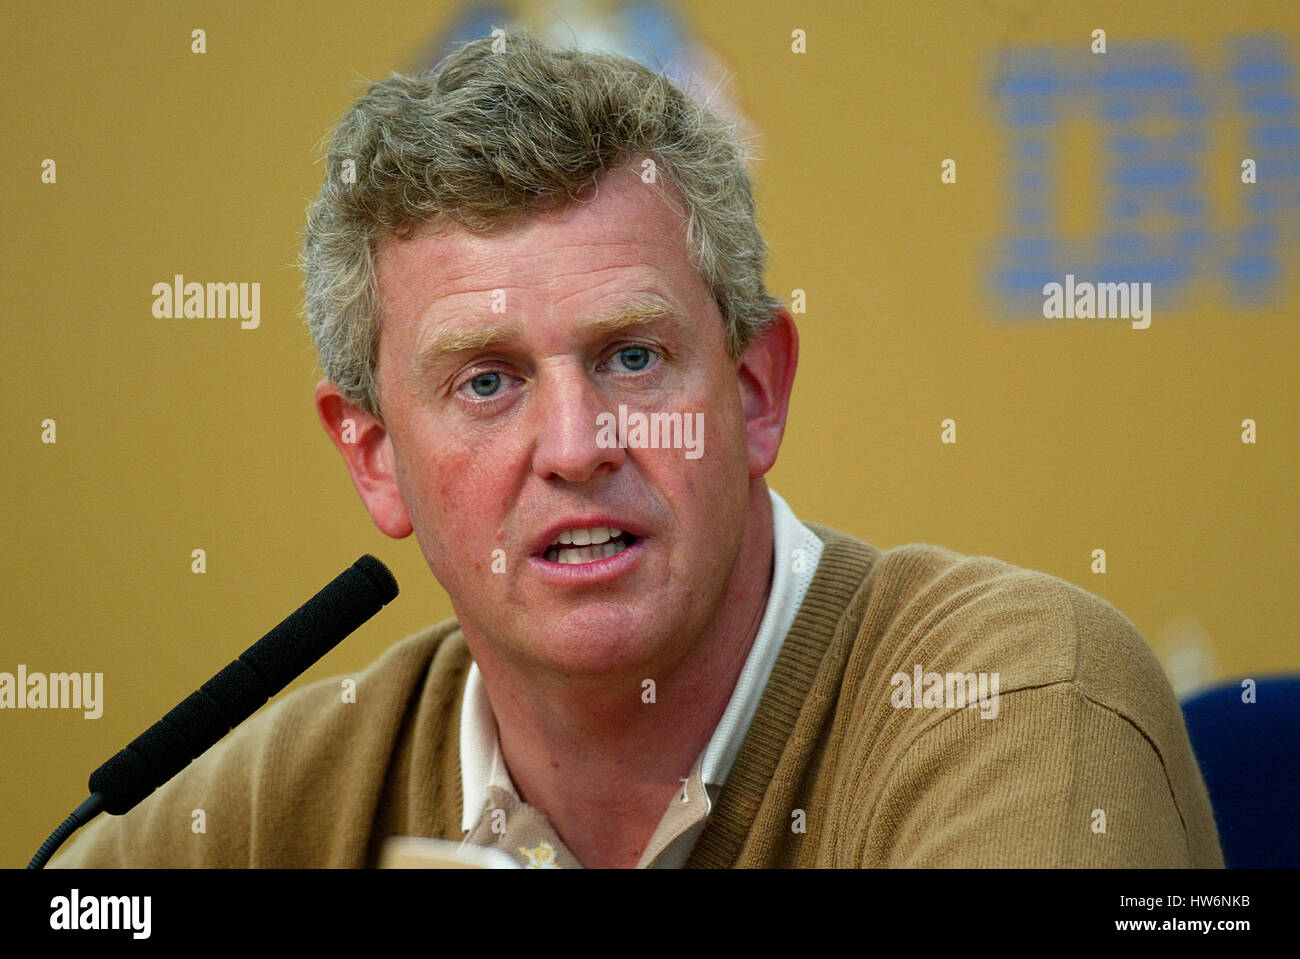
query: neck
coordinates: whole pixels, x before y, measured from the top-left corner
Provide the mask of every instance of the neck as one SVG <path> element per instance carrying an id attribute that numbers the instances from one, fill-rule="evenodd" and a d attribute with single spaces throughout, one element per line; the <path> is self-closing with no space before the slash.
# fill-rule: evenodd
<path id="1" fill-rule="evenodd" d="M 639 679 L 632 688 L 623 674 L 606 680 L 558 676 L 541 678 L 491 654 L 487 643 L 478 644 L 486 654 L 476 658 L 496 717 L 501 748 L 512 779 L 525 802 L 542 812 L 580 862 L 587 867 L 635 867 L 671 800 L 677 794 L 724 713 L 764 615 L 772 576 L 773 522 L 771 502 L 765 485 L 758 479 L 753 484 L 741 548 L 723 600 L 709 624 L 681 658 L 670 664 L 648 664 L 645 672 L 655 680 L 653 705 L 644 703 L 642 695 L 628 695 L 629 688 L 642 689 Z"/>

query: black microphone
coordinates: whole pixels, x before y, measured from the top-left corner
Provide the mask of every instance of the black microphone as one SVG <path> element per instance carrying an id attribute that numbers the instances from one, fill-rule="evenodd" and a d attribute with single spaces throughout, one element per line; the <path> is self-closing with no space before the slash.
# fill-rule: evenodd
<path id="1" fill-rule="evenodd" d="M 48 838 L 27 868 L 41 868 L 70 833 L 102 810 L 115 815 L 124 814 L 195 759 L 395 598 L 399 588 L 389 569 L 368 553 L 337 577 L 312 598 L 93 773 L 89 779 L 90 797 Z"/>

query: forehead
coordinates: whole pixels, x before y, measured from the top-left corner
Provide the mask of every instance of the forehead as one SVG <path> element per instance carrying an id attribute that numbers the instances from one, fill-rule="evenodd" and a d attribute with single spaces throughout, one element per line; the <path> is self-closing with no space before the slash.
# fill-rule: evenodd
<path id="1" fill-rule="evenodd" d="M 508 230 L 482 235 L 446 221 L 426 226 L 407 239 L 382 241 L 376 252 L 385 337 L 418 336 L 431 325 L 463 321 L 468 314 L 502 320 L 494 311 L 521 319 L 561 317 L 593 308 L 599 300 L 626 292 L 656 292 L 684 311 L 694 312 L 709 295 L 706 284 L 691 264 L 680 195 L 665 183 L 645 184 L 633 170 L 617 170 L 605 176 L 592 198 L 560 209 L 535 213 Z"/>

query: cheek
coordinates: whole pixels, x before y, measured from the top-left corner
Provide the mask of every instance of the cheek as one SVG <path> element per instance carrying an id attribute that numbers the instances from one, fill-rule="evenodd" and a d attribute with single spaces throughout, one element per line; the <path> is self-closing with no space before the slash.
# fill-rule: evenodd
<path id="1" fill-rule="evenodd" d="M 492 557 L 489 549 L 483 545 L 487 540 L 502 541 L 506 535 L 502 525 L 501 504 L 510 502 L 510 479 L 502 469 L 493 468 L 493 458 L 482 448 L 472 450 L 443 447 L 436 450 L 423 450 L 419 475 L 407 477 L 415 482 L 404 487 L 411 492 L 408 508 L 426 556 L 445 576 L 479 575 L 490 567 Z"/>
<path id="2" fill-rule="evenodd" d="M 711 396 L 713 415 L 710 421 L 706 416 L 704 445 L 706 459 L 710 453 L 726 463 L 718 463 L 714 474 L 731 473 L 736 469 L 738 460 L 744 460 L 747 473 L 748 451 L 748 432 L 739 394 L 733 386 L 718 391 Z"/>

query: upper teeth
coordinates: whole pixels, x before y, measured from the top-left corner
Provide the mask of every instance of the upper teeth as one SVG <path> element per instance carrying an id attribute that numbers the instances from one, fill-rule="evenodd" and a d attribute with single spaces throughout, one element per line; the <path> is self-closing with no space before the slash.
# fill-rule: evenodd
<path id="1" fill-rule="evenodd" d="M 622 531 L 616 528 L 602 527 L 567 530 L 559 534 L 559 543 L 565 545 L 572 545 L 581 546 L 602 544 L 621 535 Z"/>
<path id="2" fill-rule="evenodd" d="M 560 534 L 559 543 L 547 548 L 543 557 L 549 562 L 570 565 L 587 564 L 612 557 L 628 547 L 627 541 L 621 539 L 622 531 L 616 528 L 596 527 L 597 528 L 568 530 Z"/>

